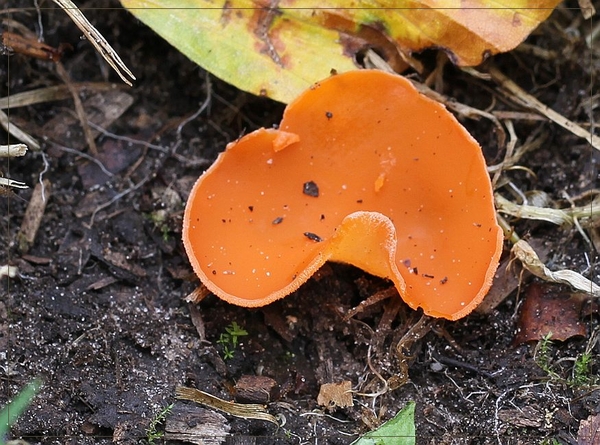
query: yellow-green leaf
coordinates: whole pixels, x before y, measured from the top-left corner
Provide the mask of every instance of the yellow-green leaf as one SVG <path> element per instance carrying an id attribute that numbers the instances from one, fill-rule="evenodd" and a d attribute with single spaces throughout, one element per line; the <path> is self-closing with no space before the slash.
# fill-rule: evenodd
<path id="1" fill-rule="evenodd" d="M 523 41 L 532 30 L 551 13 L 558 0 L 180 0 L 121 0 L 122 4 L 136 16 L 191 59 L 215 75 L 243 90 L 287 103 L 316 80 L 327 77 L 332 69 L 341 72 L 358 68 L 355 57 L 369 47 L 380 51 L 393 66 L 398 64 L 400 51 L 408 53 L 433 47 L 444 49 L 455 63 L 462 65 L 478 65 L 487 55 L 510 50 Z"/>

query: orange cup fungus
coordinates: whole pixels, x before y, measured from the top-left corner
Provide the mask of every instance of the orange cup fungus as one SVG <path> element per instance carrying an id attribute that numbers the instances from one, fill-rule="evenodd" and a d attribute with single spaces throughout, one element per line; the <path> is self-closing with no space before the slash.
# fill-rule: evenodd
<path id="1" fill-rule="evenodd" d="M 502 231 L 496 222 L 491 183 L 479 145 L 443 106 L 419 94 L 406 78 L 374 70 L 361 70 L 335 75 L 313 86 L 288 105 L 279 129 L 260 129 L 230 144 L 213 165 L 199 178 L 189 197 L 184 216 L 183 241 L 194 270 L 206 287 L 220 298 L 237 305 L 249 307 L 263 306 L 294 292 L 326 261 L 350 263 L 372 274 L 392 280 L 404 301 L 413 308 L 421 307 L 427 315 L 455 320 L 471 312 L 482 300 L 492 282 L 502 249 Z"/>

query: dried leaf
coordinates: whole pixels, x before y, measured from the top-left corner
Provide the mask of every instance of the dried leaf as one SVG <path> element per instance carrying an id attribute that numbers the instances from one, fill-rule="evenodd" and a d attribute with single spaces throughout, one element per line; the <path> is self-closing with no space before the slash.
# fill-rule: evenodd
<path id="1" fill-rule="evenodd" d="M 245 91 L 288 102 L 313 83 L 327 76 L 332 69 L 342 72 L 358 68 L 355 60 L 369 48 L 378 49 L 397 71 L 404 63 L 401 54 L 432 48 L 443 48 L 455 63 L 466 66 L 478 65 L 489 55 L 510 50 L 522 42 L 533 29 L 551 13 L 559 0 L 522 0 L 516 8 L 515 2 L 490 0 L 462 0 L 459 8 L 446 0 L 373 0 L 361 2 L 359 7 L 340 0 L 303 1 L 300 9 L 294 0 L 120 0 L 124 7 L 191 59 L 215 75 Z"/>
<path id="2" fill-rule="evenodd" d="M 561 270 L 553 272 L 545 266 L 531 246 L 525 240 L 520 240 L 511 248 L 511 253 L 518 259 L 519 259 L 525 268 L 534 275 L 546 281 L 558 283 L 567 284 L 571 286 L 575 289 L 592 295 L 598 297 L 600 296 L 600 287 L 580 274 L 570 270 Z"/>
<path id="3" fill-rule="evenodd" d="M 514 341 L 516 345 L 532 341 L 537 341 L 550 334 L 553 340 L 563 341 L 575 336 L 586 336 L 585 325 L 580 320 L 582 300 L 568 294 L 557 293 L 556 286 L 535 283 L 529 286 L 525 300 L 520 312 L 518 323 L 518 331 Z"/>
<path id="4" fill-rule="evenodd" d="M 352 383 L 349 381 L 343 381 L 339 383 L 326 383 L 321 385 L 317 400 L 318 404 L 327 408 L 328 410 L 333 411 L 337 408 L 353 407 L 352 388 Z"/>

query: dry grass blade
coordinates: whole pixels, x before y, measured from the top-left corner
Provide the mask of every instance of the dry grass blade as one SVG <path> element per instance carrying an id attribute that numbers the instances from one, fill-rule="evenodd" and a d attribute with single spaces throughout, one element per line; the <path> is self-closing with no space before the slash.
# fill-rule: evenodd
<path id="1" fill-rule="evenodd" d="M 176 395 L 178 399 L 189 400 L 210 407 L 237 417 L 248 419 L 255 419 L 268 421 L 278 425 L 277 418 L 266 411 L 266 406 L 259 404 L 242 404 L 226 401 L 197 389 L 188 387 L 178 386 L 176 389 Z"/>
<path id="2" fill-rule="evenodd" d="M 34 150 L 39 151 L 40 149 L 40 145 L 38 141 L 30 135 L 19 128 L 15 125 L 9 121 L 8 115 L 1 110 L 0 111 L 0 125 L 10 134 L 15 138 L 26 144 L 26 145 Z"/>
<path id="3" fill-rule="evenodd" d="M 550 222 L 557 225 L 562 225 L 564 224 L 571 225 L 575 224 L 575 220 L 587 218 L 592 219 L 600 217 L 600 206 L 596 200 L 589 204 L 584 206 L 578 206 L 565 209 L 556 209 L 545 207 L 539 207 L 525 204 L 519 205 L 508 200 L 496 192 L 495 196 L 496 206 L 498 212 L 520 218 L 537 220 Z"/>
<path id="4" fill-rule="evenodd" d="M 528 94 L 515 83 L 495 67 L 490 67 L 489 72 L 495 82 L 499 85 L 502 92 L 512 101 L 526 108 L 531 109 L 536 111 L 575 135 L 584 139 L 592 145 L 596 149 L 600 150 L 600 145 L 598 138 L 594 138 L 592 134 L 583 128 L 547 106 L 534 97 Z"/>
<path id="5" fill-rule="evenodd" d="M 574 219 L 563 210 L 544 207 L 538 207 L 526 204 L 520 205 L 512 202 L 508 200 L 501 195 L 497 193 L 495 195 L 496 207 L 498 212 L 520 218 L 544 221 L 550 222 L 557 225 L 561 225 L 565 224 L 572 225 Z"/>
<path id="6" fill-rule="evenodd" d="M 47 102 L 67 99 L 73 97 L 67 85 L 56 85 L 56 86 L 40 88 L 0 98 L 0 109 L 15 108 L 33 105 Z M 78 92 L 85 90 L 96 92 L 111 91 L 115 89 L 115 84 L 103 82 L 84 82 L 80 83 L 74 83 L 70 85 Z"/>
<path id="7" fill-rule="evenodd" d="M 546 267 L 532 247 L 525 240 L 520 240 L 512 247 L 511 252 L 517 259 L 519 259 L 525 268 L 534 275 L 546 281 L 557 283 L 567 284 L 575 289 L 592 295 L 596 297 L 600 297 L 600 286 L 599 286 L 576 272 L 569 270 L 552 271 Z"/>
<path id="8" fill-rule="evenodd" d="M 99 31 L 95 29 L 74 3 L 70 0 L 52 0 L 57 4 L 65 11 L 101 55 L 127 85 L 132 86 L 132 84 L 128 77 L 133 80 L 137 80 L 133 74 L 124 63 L 116 52 L 105 39 Z"/>

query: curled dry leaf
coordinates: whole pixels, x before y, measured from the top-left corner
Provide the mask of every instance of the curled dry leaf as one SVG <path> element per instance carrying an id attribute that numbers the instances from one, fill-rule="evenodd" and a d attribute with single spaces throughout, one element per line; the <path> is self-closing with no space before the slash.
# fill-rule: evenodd
<path id="1" fill-rule="evenodd" d="M 574 271 L 568 270 L 550 271 L 539 258 L 537 254 L 529 244 L 525 240 L 520 240 L 511 248 L 511 253 L 518 259 L 519 259 L 525 268 L 534 275 L 546 281 L 570 285 L 575 289 L 587 293 L 596 297 L 600 297 L 600 286 L 591 281 Z"/>
<path id="2" fill-rule="evenodd" d="M 343 72 L 357 68 L 356 61 L 369 47 L 379 50 L 396 71 L 403 68 L 401 52 L 408 53 L 430 48 L 444 49 L 455 63 L 466 66 L 477 65 L 490 55 L 511 50 L 524 40 L 537 25 L 548 17 L 560 0 L 527 0 L 518 2 L 491 0 L 462 0 L 459 8 L 442 0 L 415 0 L 399 2 L 392 0 L 374 0 L 364 4 L 339 0 L 304 1 L 299 8 L 297 0 L 120 0 L 124 7 L 191 59 L 215 75 L 243 90 L 287 103 L 314 82 L 325 77 L 331 69 Z"/>

